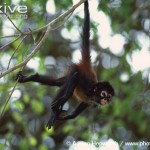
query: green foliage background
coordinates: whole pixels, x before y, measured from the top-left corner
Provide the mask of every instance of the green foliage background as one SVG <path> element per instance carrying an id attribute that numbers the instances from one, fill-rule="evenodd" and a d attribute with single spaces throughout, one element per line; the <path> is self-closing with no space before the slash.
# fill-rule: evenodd
<path id="1" fill-rule="evenodd" d="M 134 53 L 135 49 L 141 49 L 136 37 L 137 32 L 145 33 L 147 36 L 150 32 L 144 28 L 144 21 L 149 18 L 150 3 L 145 0 L 130 0 L 122 1 L 122 3 L 116 3 L 118 6 L 113 7 L 115 1 L 103 0 L 99 1 L 99 6 L 98 11 L 102 10 L 106 14 L 111 18 L 112 22 L 111 26 L 114 33 L 127 34 L 128 40 L 124 47 L 125 51 L 121 56 L 116 56 L 108 49 L 103 50 L 98 44 L 98 37 L 97 26 L 98 22 L 91 22 L 91 30 L 94 34 L 91 44 L 92 48 L 97 51 L 98 56 L 95 63 L 95 67 L 99 80 L 109 80 L 115 88 L 116 95 L 112 103 L 99 109 L 89 108 L 76 119 L 67 121 L 58 121 L 51 130 L 46 130 L 45 125 L 49 119 L 50 107 L 50 103 L 54 97 L 58 89 L 57 87 L 48 87 L 33 83 L 18 84 L 16 89 L 21 93 L 21 97 L 17 100 L 14 101 L 10 99 L 0 123 L 0 149 L 13 149 L 30 150 L 69 149 L 65 142 L 68 140 L 71 141 L 77 141 L 82 140 L 88 142 L 92 140 L 99 141 L 104 137 L 113 139 L 120 143 L 122 141 L 150 141 L 150 87 L 148 79 L 143 77 L 141 72 L 133 73 L 131 67 L 128 63 L 126 57 Z M 78 28 L 81 28 L 82 22 L 83 20 L 74 12 L 62 28 L 54 31 L 49 37 L 49 38 L 40 51 L 35 57 L 39 60 L 40 64 L 37 71 L 40 73 L 49 75 L 54 77 L 64 70 L 71 60 L 71 56 L 75 49 L 72 46 L 71 40 L 67 40 L 62 37 L 60 33 L 63 28 L 67 28 L 69 31 L 74 27 L 73 20 L 76 20 Z M 46 0 L 38 1 L 24 1 L 20 0 L 20 4 L 25 4 L 28 8 L 28 19 L 21 19 L 14 18 L 17 27 L 23 31 L 27 31 L 29 28 L 33 30 L 41 27 L 51 20 L 57 17 L 63 11 L 69 9 L 72 5 L 72 0 L 63 0 L 61 1 L 55 0 L 55 4 L 57 12 L 55 15 L 51 15 L 46 12 Z M 0 108 L 1 112 L 6 102 L 10 91 L 14 85 L 14 77 L 18 70 L 2 78 L 0 84 Z M 34 36 L 28 36 L 13 59 L 16 64 L 20 62 L 31 52 L 33 45 L 33 39 L 39 36 L 35 34 Z M 103 53 L 107 53 L 112 58 L 117 58 L 120 64 L 116 67 L 105 69 L 101 64 L 101 58 Z M 2 58 L 8 54 L 11 56 L 20 41 L 18 40 L 10 45 L 6 50 L 0 52 L 0 66 L 2 66 Z M 51 56 L 55 58 L 56 62 L 52 67 L 45 67 L 45 56 Z M 76 104 L 73 97 L 69 102 L 69 111 L 73 110 Z M 120 77 L 123 73 L 128 74 L 129 80 L 125 82 L 122 81 Z M 36 71 L 26 67 L 24 70 L 25 74 L 31 74 Z M 3 37 L 3 19 L 0 17 L 0 33 Z M 9 40 L 0 38 L 0 46 L 5 45 Z M 6 3 L 11 5 L 13 3 L 9 0 L 1 1 L 1 4 Z M 78 45 L 79 50 L 80 48 L 80 39 L 76 42 Z M 126 149 L 122 145 L 121 149 Z"/>

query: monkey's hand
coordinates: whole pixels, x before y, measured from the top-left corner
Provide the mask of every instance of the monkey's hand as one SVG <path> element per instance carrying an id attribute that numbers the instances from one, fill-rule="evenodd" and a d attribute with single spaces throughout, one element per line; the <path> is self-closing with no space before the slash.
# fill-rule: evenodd
<path id="1" fill-rule="evenodd" d="M 22 71 L 20 71 L 16 74 L 15 79 L 16 80 L 21 83 L 24 82 L 24 81 L 26 77 L 26 75 L 25 77 L 22 73 Z"/>

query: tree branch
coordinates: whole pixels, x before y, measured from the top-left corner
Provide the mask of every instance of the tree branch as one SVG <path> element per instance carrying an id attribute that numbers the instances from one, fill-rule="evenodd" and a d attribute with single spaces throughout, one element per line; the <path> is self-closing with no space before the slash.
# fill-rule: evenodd
<path id="1" fill-rule="evenodd" d="M 1 47 L 0 46 L 0 51 L 4 50 L 5 49 L 10 45 L 16 41 L 22 36 L 20 34 L 17 38 L 5 45 Z"/>
<path id="2" fill-rule="evenodd" d="M 14 51 L 14 52 L 11 57 L 8 64 L 7 70 L 8 70 L 12 59 L 13 59 L 14 56 L 17 51 L 22 43 L 23 43 L 24 39 L 28 36 L 26 35 L 25 35 L 19 44 Z"/>
<path id="3" fill-rule="evenodd" d="M 22 34 L 23 34 L 21 30 L 16 26 L 9 16 L 10 15 L 6 15 L 8 14 L 3 12 L 6 16 L 8 19 L 16 29 L 16 30 Z"/>

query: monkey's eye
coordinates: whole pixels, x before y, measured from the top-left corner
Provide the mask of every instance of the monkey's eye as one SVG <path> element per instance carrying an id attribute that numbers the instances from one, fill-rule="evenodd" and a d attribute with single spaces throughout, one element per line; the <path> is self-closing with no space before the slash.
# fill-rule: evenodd
<path id="1" fill-rule="evenodd" d="M 108 101 L 110 101 L 112 97 L 112 95 L 110 94 L 108 94 L 107 99 L 108 97 Z"/>
<path id="2" fill-rule="evenodd" d="M 100 95 L 102 97 L 107 97 L 107 92 L 106 91 L 102 91 Z"/>

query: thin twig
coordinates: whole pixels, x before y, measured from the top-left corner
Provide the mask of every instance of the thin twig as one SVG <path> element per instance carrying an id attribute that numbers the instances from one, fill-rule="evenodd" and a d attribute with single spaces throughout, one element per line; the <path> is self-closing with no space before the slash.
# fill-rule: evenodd
<path id="1" fill-rule="evenodd" d="M 14 35 L 2 36 L 0 36 L 0 38 L 8 38 L 17 37 L 21 35 L 19 34 L 14 34 Z"/>
<path id="2" fill-rule="evenodd" d="M 66 22 L 63 22 L 63 23 L 56 27 L 51 29 L 51 32 L 53 32 L 63 27 Z M 41 32 L 43 33 L 37 42 L 35 42 L 35 44 L 41 40 L 43 36 L 43 34 L 46 32 Z M 68 20 L 72 14 L 66 19 L 67 20 Z M 73 12 L 72 11 L 72 13 L 73 13 Z M 30 30 L 31 30 L 31 29 L 30 28 Z"/>
<path id="3" fill-rule="evenodd" d="M 0 51 L 3 50 L 16 41 L 22 36 L 20 34 L 17 38 L 5 45 L 0 48 Z"/>
<path id="4" fill-rule="evenodd" d="M 13 93 L 16 87 L 18 82 L 16 81 L 14 86 L 8 98 L 7 99 L 5 104 L 3 108 L 2 109 L 0 116 L 0 122 L 2 118 L 7 105 L 8 104 Z"/>
<path id="5" fill-rule="evenodd" d="M 56 29 L 57 30 L 65 25 L 65 24 L 69 19 L 73 12 L 68 16 L 69 17 L 65 20 L 67 21 L 63 23 L 56 27 L 51 30 L 53 33 Z"/>
<path id="6" fill-rule="evenodd" d="M 6 14 L 8 13 L 3 12 L 6 16 L 8 19 L 13 25 L 16 29 L 17 30 L 22 34 L 24 33 L 14 24 L 14 23 L 9 16 L 9 15 Z"/>
<path id="7" fill-rule="evenodd" d="M 27 36 L 28 35 L 25 35 L 19 44 L 16 48 L 9 61 L 8 64 L 7 71 L 9 69 L 10 63 L 13 57 L 22 43 L 23 41 Z"/>

